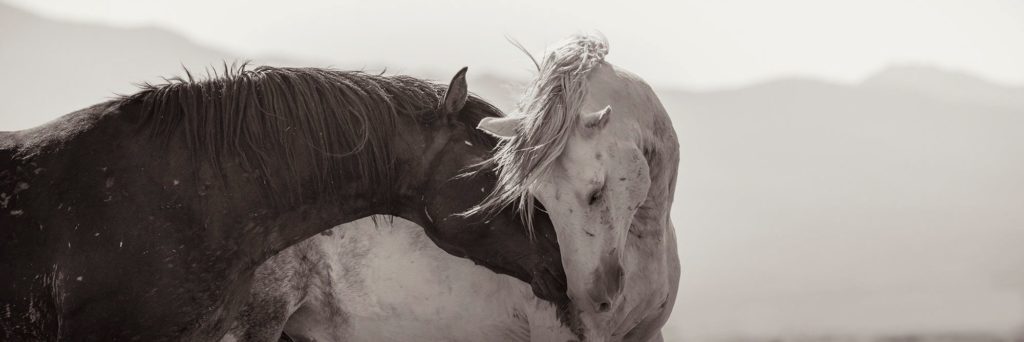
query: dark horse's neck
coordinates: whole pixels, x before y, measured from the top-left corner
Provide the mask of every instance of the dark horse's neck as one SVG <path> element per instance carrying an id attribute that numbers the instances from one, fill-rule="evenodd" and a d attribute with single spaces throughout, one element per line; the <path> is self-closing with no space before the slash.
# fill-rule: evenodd
<path id="1" fill-rule="evenodd" d="M 154 87 L 124 100 L 119 107 L 125 120 L 109 120 L 136 141 L 138 154 L 125 159 L 144 159 L 154 151 L 167 151 L 150 162 L 175 161 L 164 169 L 183 171 L 181 166 L 193 166 L 192 172 L 165 176 L 162 182 L 171 185 L 170 191 L 191 204 L 208 235 L 212 231 L 219 235 L 207 241 L 222 241 L 228 250 L 236 246 L 255 265 L 282 249 L 329 227 L 372 215 L 396 215 L 428 227 L 432 222 L 423 218 L 424 202 L 421 196 L 431 183 L 450 132 L 429 122 L 442 101 L 443 88 L 407 77 L 385 77 L 316 69 L 269 69 L 257 72 L 259 80 L 246 74 L 237 75 L 234 82 L 176 84 L 184 89 Z M 247 88 L 238 79 L 259 83 Z M 310 90 L 304 82 L 320 82 Z M 245 96 L 256 96 L 256 100 L 244 101 Z"/>

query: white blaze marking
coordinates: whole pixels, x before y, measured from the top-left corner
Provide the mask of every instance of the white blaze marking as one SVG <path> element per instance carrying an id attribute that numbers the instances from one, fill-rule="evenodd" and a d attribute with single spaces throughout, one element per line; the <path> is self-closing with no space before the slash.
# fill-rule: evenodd
<path id="1" fill-rule="evenodd" d="M 467 140 L 468 141 L 464 141 L 465 144 L 469 146 L 474 146 L 471 142 Z"/>
<path id="2" fill-rule="evenodd" d="M 78 276 L 76 279 L 76 281 L 82 282 L 83 281 L 83 277 L 82 276 Z"/>

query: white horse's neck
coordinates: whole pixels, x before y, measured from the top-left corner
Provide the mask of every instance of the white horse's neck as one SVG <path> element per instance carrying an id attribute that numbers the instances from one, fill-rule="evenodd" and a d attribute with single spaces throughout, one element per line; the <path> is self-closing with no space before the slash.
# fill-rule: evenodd
<path id="1" fill-rule="evenodd" d="M 636 75 L 608 63 L 603 63 L 588 74 L 588 94 L 585 100 L 582 112 L 594 111 L 611 104 L 615 113 L 611 118 L 608 131 L 618 135 L 618 140 L 634 139 L 643 150 L 648 161 L 651 174 L 651 182 L 646 201 L 634 219 L 634 225 L 645 228 L 647 234 L 662 235 L 667 228 L 670 209 L 674 194 L 675 182 L 679 160 L 679 146 L 670 118 L 651 87 Z"/>
<path id="2" fill-rule="evenodd" d="M 674 228 L 670 220 L 670 210 L 674 194 L 679 158 L 678 140 L 667 113 L 650 86 L 636 75 L 608 63 L 604 63 L 592 71 L 589 77 L 589 88 L 583 111 L 588 112 L 612 104 L 615 115 L 609 123 L 611 131 L 619 132 L 619 139 L 636 139 L 643 150 L 649 164 L 651 183 L 646 200 L 634 217 L 624 257 L 624 267 L 626 271 L 623 300 L 607 323 L 620 338 L 640 323 L 641 330 L 644 324 L 652 325 L 652 329 L 659 329 L 672 307 L 678 286 L 679 266 Z"/>

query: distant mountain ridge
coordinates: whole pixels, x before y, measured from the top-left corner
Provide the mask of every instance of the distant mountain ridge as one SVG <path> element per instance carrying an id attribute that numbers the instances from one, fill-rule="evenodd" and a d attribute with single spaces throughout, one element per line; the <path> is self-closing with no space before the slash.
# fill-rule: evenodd
<path id="1" fill-rule="evenodd" d="M 0 117 L 4 118 L 3 129 L 26 128 L 60 115 L 100 101 L 116 93 L 129 93 L 135 90 L 134 84 L 181 74 L 183 66 L 198 70 L 219 66 L 223 63 L 253 59 L 197 44 L 172 32 L 157 28 L 115 28 L 92 24 L 53 21 L 0 2 L 0 72 L 8 82 L 0 82 L 0 92 L 11 93 L 18 92 L 34 94 L 30 97 L 17 97 L 0 104 Z M 873 89 L 914 94 L 944 101 L 961 102 L 1016 109 L 1024 108 L 1024 86 L 1004 86 L 961 72 L 914 65 L 901 65 L 884 69 L 864 80 L 859 86 Z M 512 110 L 525 84 L 525 80 L 513 80 L 495 75 L 470 73 L 474 92 L 490 99 L 502 109 Z M 841 84 L 805 79 L 782 79 L 735 89 L 791 88 L 814 83 L 814 87 L 841 87 Z M 286 57 L 255 58 L 255 64 L 316 66 Z M 678 89 L 666 89 L 662 93 L 683 96 L 701 93 L 714 94 L 730 90 L 695 92 Z M 443 72 L 425 70 L 418 73 L 442 82 L 448 75 Z M 43 95 L 65 97 L 60 101 L 48 101 Z M 80 85 L 86 79 L 88 87 Z"/>
<path id="2" fill-rule="evenodd" d="M 862 85 L 867 87 L 908 92 L 929 96 L 935 99 L 948 101 L 965 102 L 981 105 L 988 105 L 1019 109 L 1024 109 L 1024 87 L 1002 85 L 962 72 L 929 67 L 910 65 L 901 65 L 884 69 L 864 80 Z"/>
<path id="3" fill-rule="evenodd" d="M 116 93 L 130 93 L 135 91 L 134 83 L 146 81 L 159 81 L 158 77 L 181 74 L 182 66 L 199 67 L 234 60 L 235 56 L 229 53 L 197 45 L 178 35 L 162 29 L 144 28 L 127 29 L 106 27 L 92 24 L 58 22 L 39 17 L 4 4 L 0 5 L 0 42 L 2 49 L 0 56 L 0 93 L 20 95 L 6 97 L 0 104 L 0 115 L 3 119 L 4 130 L 27 128 L 111 97 Z"/>
<path id="4" fill-rule="evenodd" d="M 73 111 L 105 100 L 116 94 L 132 93 L 137 90 L 136 84 L 142 82 L 160 82 L 162 77 L 182 75 L 184 66 L 199 76 L 208 68 L 220 69 L 222 64 L 250 60 L 256 65 L 264 64 L 279 66 L 328 66 L 333 64 L 321 61 L 301 61 L 285 56 L 241 56 L 225 51 L 199 45 L 177 34 L 158 28 L 117 28 L 87 23 L 63 22 L 50 20 L 0 2 L 0 93 L 22 95 L 9 97 L 0 103 L 0 130 L 11 130 L 28 128 Z M 523 82 L 509 81 L 499 76 L 471 73 L 472 92 L 494 98 L 495 104 L 504 109 L 511 109 L 514 86 Z M 415 76 L 426 77 L 445 83 L 455 71 L 419 70 Z M 357 70 L 369 64 L 350 61 L 343 65 L 356 65 Z M 377 72 L 386 68 L 369 66 L 367 72 Z"/>

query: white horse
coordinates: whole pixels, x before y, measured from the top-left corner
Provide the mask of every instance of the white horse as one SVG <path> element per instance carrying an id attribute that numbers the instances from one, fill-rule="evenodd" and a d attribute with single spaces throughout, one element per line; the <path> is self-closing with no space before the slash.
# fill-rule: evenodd
<path id="1" fill-rule="evenodd" d="M 532 213 L 534 197 L 542 203 L 554 224 L 568 281 L 569 295 L 578 310 L 588 340 L 661 341 L 660 329 L 670 315 L 676 296 L 680 269 L 674 228 L 670 216 L 678 165 L 678 140 L 666 111 L 651 88 L 639 77 L 604 60 L 609 48 L 605 38 L 594 35 L 576 35 L 557 46 L 540 62 L 540 76 L 528 90 L 517 115 L 503 118 L 486 118 L 478 127 L 503 140 L 491 161 L 499 174 L 499 185 L 478 210 L 492 210 L 517 201 L 527 214 Z"/>
<path id="2" fill-rule="evenodd" d="M 541 72 L 525 96 L 519 116 L 481 121 L 480 128 L 504 140 L 493 162 L 500 174 L 499 191 L 478 210 L 489 210 L 519 199 L 528 210 L 535 194 L 552 215 L 575 308 L 571 314 L 582 327 L 562 324 L 553 305 L 535 298 L 527 284 L 450 255 L 433 245 L 421 230 L 398 218 L 394 226 L 383 224 L 377 229 L 365 220 L 303 242 L 270 259 L 258 269 L 249 304 L 224 340 L 276 340 L 282 330 L 297 340 L 338 341 L 531 341 L 661 341 L 660 330 L 672 310 L 678 284 L 679 268 L 674 231 L 669 218 L 678 162 L 678 143 L 666 113 L 651 89 L 638 77 L 603 61 L 608 43 L 596 36 L 576 36 L 557 46 L 540 67 Z"/>

